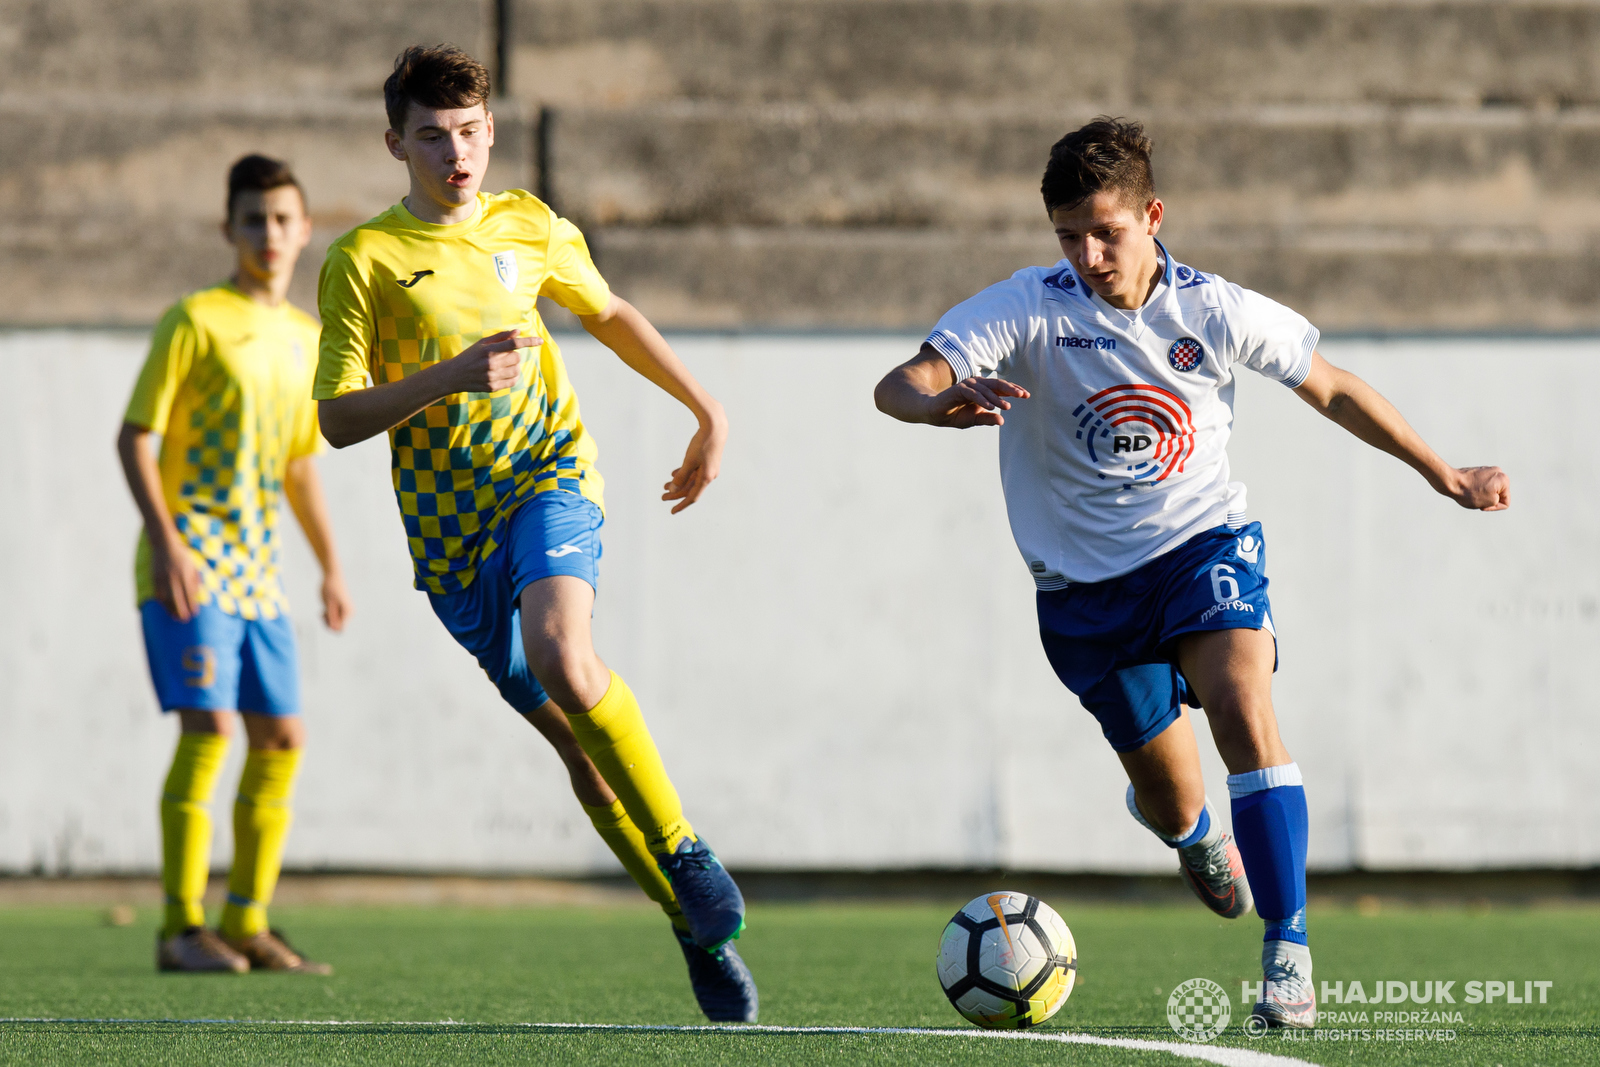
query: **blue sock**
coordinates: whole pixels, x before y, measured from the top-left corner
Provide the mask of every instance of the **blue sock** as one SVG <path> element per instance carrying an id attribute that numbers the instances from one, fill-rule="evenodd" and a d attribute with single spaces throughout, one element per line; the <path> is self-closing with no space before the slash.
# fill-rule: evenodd
<path id="1" fill-rule="evenodd" d="M 1265 941 L 1282 940 L 1307 945 L 1305 873 L 1308 818 L 1301 773 L 1294 763 L 1228 777 L 1235 838 L 1243 860 L 1258 914 L 1266 923 Z"/>

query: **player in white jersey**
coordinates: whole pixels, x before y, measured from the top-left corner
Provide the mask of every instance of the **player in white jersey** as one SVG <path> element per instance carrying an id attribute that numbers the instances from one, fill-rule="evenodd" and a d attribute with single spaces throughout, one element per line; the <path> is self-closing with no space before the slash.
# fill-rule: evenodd
<path id="1" fill-rule="evenodd" d="M 899 420 L 954 427 L 999 426 L 1001 476 L 1013 535 L 1036 583 L 1042 642 L 1055 672 L 1097 718 L 1128 773 L 1127 806 L 1134 817 L 1176 851 L 1189 886 L 1217 913 L 1233 919 L 1255 907 L 1265 922 L 1262 994 L 1252 1014 L 1267 1026 L 1313 1026 L 1315 1010 L 1305 915 L 1306 807 L 1300 772 L 1280 739 L 1269 688 L 1278 661 L 1260 524 L 1247 521 L 1244 485 L 1230 480 L 1227 453 L 1235 375 L 1241 366 L 1279 381 L 1349 432 L 1411 465 L 1439 492 L 1474 510 L 1497 511 L 1509 506 L 1509 479 L 1498 467 L 1454 468 L 1438 457 L 1374 389 L 1317 354 L 1318 332 L 1304 317 L 1258 294 L 1176 261 L 1156 238 L 1165 211 L 1151 177 L 1149 141 L 1139 124 L 1102 117 L 1054 145 L 1041 190 L 1065 258 L 1053 267 L 1024 269 L 946 312 L 915 358 L 887 374 L 876 390 L 878 408 Z M 1187 707 L 1203 708 L 1228 775 L 1235 843 L 1211 814 Z"/>

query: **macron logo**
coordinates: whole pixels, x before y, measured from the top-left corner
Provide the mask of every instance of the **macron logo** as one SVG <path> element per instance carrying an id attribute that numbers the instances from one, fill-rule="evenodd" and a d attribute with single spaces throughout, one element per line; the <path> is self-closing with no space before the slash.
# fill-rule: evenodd
<path id="1" fill-rule="evenodd" d="M 546 555 L 553 558 L 560 558 L 575 553 L 582 554 L 583 550 L 570 544 L 563 544 L 557 548 L 545 551 Z"/>

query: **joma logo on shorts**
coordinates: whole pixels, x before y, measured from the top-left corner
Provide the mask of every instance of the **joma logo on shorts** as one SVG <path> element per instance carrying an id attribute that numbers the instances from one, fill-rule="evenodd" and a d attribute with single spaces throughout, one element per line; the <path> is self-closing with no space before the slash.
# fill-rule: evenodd
<path id="1" fill-rule="evenodd" d="M 1057 336 L 1054 341 L 1055 347 L 1072 348 L 1092 348 L 1102 350 L 1116 350 L 1116 339 L 1104 337 L 1093 338 L 1069 336 Z"/>

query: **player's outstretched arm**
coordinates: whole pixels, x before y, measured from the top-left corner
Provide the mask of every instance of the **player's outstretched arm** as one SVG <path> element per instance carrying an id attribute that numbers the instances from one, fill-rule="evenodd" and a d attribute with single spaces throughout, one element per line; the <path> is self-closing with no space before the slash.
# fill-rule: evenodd
<path id="1" fill-rule="evenodd" d="M 455 356 L 399 380 L 349 392 L 334 399 L 319 401 L 318 415 L 323 437 L 336 448 L 344 448 L 382 433 L 443 398 L 463 392 L 493 392 L 509 388 L 519 380 L 523 349 L 541 345 L 542 338 L 521 336 L 513 329 L 484 337 Z"/>
<path id="2" fill-rule="evenodd" d="M 951 364 L 929 344 L 924 343 L 917 356 L 888 373 L 875 388 L 874 400 L 879 410 L 901 421 L 959 428 L 1004 424 L 1003 412 L 1011 407 L 1010 398 L 1027 399 L 1030 395 L 1027 390 L 1002 379 L 974 377 L 958 382 Z"/>
<path id="3" fill-rule="evenodd" d="M 685 405 L 696 416 L 699 426 L 688 447 L 682 465 L 672 472 L 670 480 L 664 485 L 663 501 L 677 501 L 670 513 L 676 514 L 694 503 L 720 472 L 720 462 L 729 429 L 723 407 L 698 383 L 654 326 L 632 305 L 613 295 L 602 313 L 578 317 L 586 331 L 617 354 L 631 368 Z"/>
<path id="4" fill-rule="evenodd" d="M 1509 477 L 1497 466 L 1454 468 L 1437 455 L 1384 397 L 1356 375 L 1328 363 L 1314 352 L 1312 371 L 1295 392 L 1307 403 L 1363 441 L 1398 458 L 1417 470 L 1437 492 L 1472 510 L 1497 511 L 1509 507 Z"/>
<path id="5" fill-rule="evenodd" d="M 321 566 L 323 577 L 321 593 L 324 609 L 323 620 L 331 631 L 340 632 L 353 609 L 344 580 L 333 536 L 331 523 L 315 460 L 309 454 L 292 459 L 288 464 L 284 485 L 285 495 Z"/>
<path id="6" fill-rule="evenodd" d="M 124 421 L 118 436 L 117 450 L 129 488 L 142 517 L 151 553 L 151 574 L 156 598 L 177 620 L 187 622 L 199 609 L 200 577 L 187 545 L 178 533 L 166 503 L 158 464 L 153 445 L 153 432 L 144 426 Z"/>

